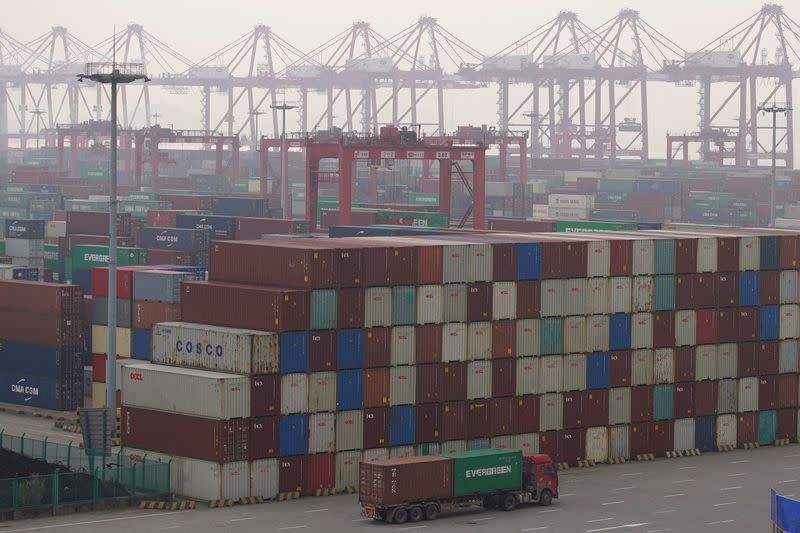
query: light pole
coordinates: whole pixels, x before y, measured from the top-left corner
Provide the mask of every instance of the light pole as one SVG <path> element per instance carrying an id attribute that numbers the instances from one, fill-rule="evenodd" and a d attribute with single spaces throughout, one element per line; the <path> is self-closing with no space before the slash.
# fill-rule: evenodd
<path id="1" fill-rule="evenodd" d="M 39 143 L 40 137 L 40 116 L 47 113 L 37 108 L 31 113 L 36 115 L 37 134 L 36 135 L 36 147 L 38 152 L 40 145 Z"/>
<path id="2" fill-rule="evenodd" d="M 117 275 L 117 150 L 117 85 L 130 83 L 138 80 L 151 81 L 144 73 L 144 65 L 140 63 L 121 64 L 104 62 L 105 63 L 87 63 L 85 73 L 77 76 L 79 81 L 89 80 L 104 84 L 111 83 L 111 130 L 110 157 L 111 163 L 110 186 L 108 278 L 108 312 L 107 316 L 108 342 L 106 373 L 106 407 L 113 421 L 116 413 L 116 361 L 117 349 L 116 345 L 117 303 L 116 279 Z"/>
<path id="3" fill-rule="evenodd" d="M 763 113 L 771 113 L 773 117 L 772 132 L 772 138 L 773 142 L 772 153 L 770 191 L 770 218 L 769 227 L 775 227 L 776 209 L 775 201 L 776 189 L 776 162 L 777 140 L 777 113 L 786 113 L 792 109 L 786 106 L 779 106 L 776 104 L 759 106 L 759 110 Z"/>
<path id="4" fill-rule="evenodd" d="M 281 154 L 281 205 L 284 219 L 290 218 L 291 202 L 291 198 L 289 189 L 288 170 L 288 143 L 286 137 L 286 132 L 285 128 L 286 122 L 286 111 L 295 109 L 299 106 L 288 105 L 284 102 L 282 105 L 274 104 L 269 107 L 282 112 Z"/>
<path id="5" fill-rule="evenodd" d="M 260 135 L 258 121 L 260 115 L 265 114 L 258 109 L 257 109 L 250 112 L 250 114 L 253 118 L 255 135 L 253 137 L 253 145 L 255 150 L 257 151 L 260 143 Z"/>

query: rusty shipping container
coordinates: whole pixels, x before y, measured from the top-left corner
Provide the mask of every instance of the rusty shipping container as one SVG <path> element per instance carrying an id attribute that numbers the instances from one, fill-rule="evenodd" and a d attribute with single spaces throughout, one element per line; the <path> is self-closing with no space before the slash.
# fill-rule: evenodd
<path id="1" fill-rule="evenodd" d="M 389 441 L 389 408 L 382 408 L 364 409 L 363 436 L 363 446 L 365 450 L 368 449 L 386 447 Z"/>
<path id="2" fill-rule="evenodd" d="M 141 301 L 134 301 L 132 304 L 132 313 L 133 328 L 138 329 L 151 329 L 156 323 L 180 321 L 180 305 L 157 302 Z"/>
<path id="3" fill-rule="evenodd" d="M 452 495 L 453 479 L 453 463 L 449 458 L 433 456 L 420 456 L 360 463 L 359 477 L 359 499 L 362 504 L 391 505 L 420 500 L 432 500 L 448 498 Z"/>

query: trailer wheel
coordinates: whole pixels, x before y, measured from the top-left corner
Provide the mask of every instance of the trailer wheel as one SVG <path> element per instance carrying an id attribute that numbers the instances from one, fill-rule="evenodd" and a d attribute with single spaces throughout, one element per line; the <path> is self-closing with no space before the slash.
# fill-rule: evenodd
<path id="1" fill-rule="evenodd" d="M 425 520 L 436 520 L 439 515 L 439 507 L 435 504 L 432 503 L 425 506 Z"/>
<path id="2" fill-rule="evenodd" d="M 548 506 L 552 504 L 552 494 L 550 490 L 545 489 L 545 490 L 541 492 L 539 501 L 540 505 L 544 506 Z"/>
<path id="3" fill-rule="evenodd" d="M 502 510 L 506 511 L 510 511 L 515 508 L 517 503 L 516 498 L 513 494 L 506 494 L 501 497 L 501 506 Z"/>
<path id="4" fill-rule="evenodd" d="M 424 516 L 423 509 L 419 506 L 414 506 L 409 510 L 408 514 L 408 518 L 410 522 L 418 522 L 422 520 Z"/>
<path id="5" fill-rule="evenodd" d="M 407 508 L 399 508 L 394 511 L 393 522 L 396 524 L 404 524 L 408 519 L 409 514 Z"/>

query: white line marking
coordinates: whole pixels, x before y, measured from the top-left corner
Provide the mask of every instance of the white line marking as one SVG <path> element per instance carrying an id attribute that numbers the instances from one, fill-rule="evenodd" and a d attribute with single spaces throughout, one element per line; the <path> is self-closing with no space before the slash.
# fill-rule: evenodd
<path id="1" fill-rule="evenodd" d="M 788 455 L 785 455 L 784 458 L 793 458 L 800 457 L 800 454 L 792 454 Z"/>
<path id="2" fill-rule="evenodd" d="M 619 491 L 635 489 L 637 487 L 633 486 L 623 486 L 625 487 L 621 487 L 613 489 L 615 491 Z"/>
<path id="3" fill-rule="evenodd" d="M 730 505 L 734 505 L 738 502 L 726 502 L 722 503 L 714 504 L 714 507 L 721 507 Z"/>
<path id="4" fill-rule="evenodd" d="M 548 529 L 551 527 L 549 526 L 540 526 L 542 527 L 537 527 L 525 529 L 520 530 L 520 533 L 524 533 L 534 531 L 538 531 Z"/>
<path id="5" fill-rule="evenodd" d="M 415 526 L 397 529 L 394 530 L 396 531 L 406 531 L 420 529 L 429 527 L 426 525 L 422 525 L 420 526 Z"/>
<path id="6" fill-rule="evenodd" d="M 800 470 L 800 466 L 792 466 L 790 467 L 786 467 L 783 469 L 789 471 L 796 470 Z"/>
<path id="7" fill-rule="evenodd" d="M 179 526 L 173 526 L 157 529 L 157 531 L 166 531 L 183 527 L 185 526 L 183 526 L 177 525 Z"/>
<path id="8" fill-rule="evenodd" d="M 591 520 L 587 521 L 587 523 L 594 523 L 607 521 L 614 520 L 614 517 L 610 517 L 608 518 L 599 519 Z"/>
<path id="9" fill-rule="evenodd" d="M 176 512 L 157 513 L 142 515 L 137 514 L 133 516 L 96 520 L 94 521 L 74 522 L 70 523 L 49 525 L 4 531 L 4 533 L 16 533 L 32 531 L 78 526 L 89 525 L 135 519 L 140 519 L 161 516 L 165 516 L 187 512 L 185 511 L 174 511 Z"/>
<path id="10" fill-rule="evenodd" d="M 608 531 L 620 529 L 631 529 L 644 526 L 650 523 L 636 523 L 634 524 L 625 524 L 617 526 L 613 526 L 609 527 L 596 529 L 586 530 L 586 533 L 595 533 L 604 531 Z"/>
<path id="11" fill-rule="evenodd" d="M 778 482 L 779 484 L 783 484 L 794 483 L 798 481 L 797 479 L 792 479 L 788 480 L 783 480 Z"/>
<path id="12" fill-rule="evenodd" d="M 362 519 L 352 520 L 352 522 L 363 522 L 375 520 L 371 518 L 364 518 Z"/>
<path id="13" fill-rule="evenodd" d="M 720 525 L 721 524 L 733 523 L 736 520 L 731 519 L 727 520 L 717 521 L 705 523 L 706 526 Z"/>
<path id="14" fill-rule="evenodd" d="M 306 528 L 309 526 L 305 525 L 302 525 L 298 526 L 292 526 L 280 528 L 277 528 L 277 531 L 293 530 L 298 529 Z"/>
<path id="15" fill-rule="evenodd" d="M 231 519 L 230 522 L 232 522 L 247 521 L 256 519 L 258 517 L 243 517 L 245 518 L 241 518 Z"/>
<path id="16" fill-rule="evenodd" d="M 735 473 L 731 474 L 728 474 L 728 477 L 737 477 L 746 475 L 746 473 Z"/>
<path id="17" fill-rule="evenodd" d="M 729 464 L 737 464 L 748 463 L 751 461 L 746 459 L 744 460 L 730 461 Z"/>
<path id="18" fill-rule="evenodd" d="M 695 479 L 694 479 L 686 479 L 682 480 L 677 480 L 671 482 L 674 484 L 690 483 L 696 481 Z"/>
<path id="19" fill-rule="evenodd" d="M 675 493 L 677 494 L 673 494 L 665 495 L 664 498 L 669 498 L 685 496 L 685 493 Z"/>
<path id="20" fill-rule="evenodd" d="M 621 474 L 625 477 L 632 477 L 642 475 L 642 472 L 634 472 L 636 473 L 631 473 Z"/>
<path id="21" fill-rule="evenodd" d="M 664 514 L 676 512 L 676 510 L 663 510 L 661 511 L 657 511 L 652 514 Z"/>
<path id="22" fill-rule="evenodd" d="M 568 493 L 564 494 L 560 494 L 559 497 L 564 497 L 575 496 L 575 493 Z"/>
<path id="23" fill-rule="evenodd" d="M 616 501 L 612 502 L 606 502 L 601 504 L 601 505 L 606 506 L 621 504 L 626 503 L 623 501 Z"/>
<path id="24" fill-rule="evenodd" d="M 678 468 L 681 470 L 686 470 L 695 469 L 698 467 L 696 466 L 686 466 Z"/>
<path id="25" fill-rule="evenodd" d="M 486 521 L 491 520 L 497 518 L 493 516 L 490 517 L 482 518 L 480 518 L 471 520 L 470 522 L 475 522 Z"/>
<path id="26" fill-rule="evenodd" d="M 320 508 L 322 509 L 318 509 L 308 510 L 304 511 L 304 513 L 314 513 L 327 511 L 330 509 L 326 508 Z"/>
<path id="27" fill-rule="evenodd" d="M 537 514 L 541 514 L 557 512 L 561 511 L 561 509 L 552 509 L 548 510 L 545 510 L 537 511 Z"/>
<path id="28" fill-rule="evenodd" d="M 726 491 L 742 489 L 744 487 L 742 486 L 732 486 L 734 487 L 729 487 L 721 488 L 720 491 Z"/>
<path id="29" fill-rule="evenodd" d="M 648 532 L 646 533 L 660 533 L 665 532 L 672 531 L 672 528 L 665 528 L 667 529 L 648 530 Z"/>

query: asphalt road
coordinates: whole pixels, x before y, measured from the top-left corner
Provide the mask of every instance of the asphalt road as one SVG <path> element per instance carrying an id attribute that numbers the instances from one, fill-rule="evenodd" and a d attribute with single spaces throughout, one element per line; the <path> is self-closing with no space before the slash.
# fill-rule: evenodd
<path id="1" fill-rule="evenodd" d="M 0 533 L 52 531 L 99 533 L 108 531 L 190 533 L 229 531 L 239 533 L 291 532 L 416 531 L 435 533 L 489 532 L 494 533 L 596 533 L 622 531 L 646 533 L 669 532 L 742 532 L 769 531 L 769 490 L 774 487 L 782 494 L 800 496 L 800 444 L 785 447 L 707 454 L 701 456 L 571 470 L 561 472 L 561 498 L 548 508 L 534 506 L 505 513 L 496 510 L 469 512 L 443 517 L 436 521 L 396 526 L 361 519 L 356 496 L 343 495 L 220 509 L 201 509 L 179 512 L 129 510 L 91 513 L 3 523 L 0 527 Z M 39 420 L 23 423 L 32 432 L 38 424 L 40 431 L 50 433 Z M 17 417 L 2 415 L 0 427 L 10 427 Z"/>

